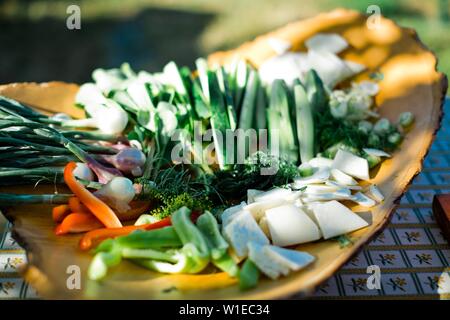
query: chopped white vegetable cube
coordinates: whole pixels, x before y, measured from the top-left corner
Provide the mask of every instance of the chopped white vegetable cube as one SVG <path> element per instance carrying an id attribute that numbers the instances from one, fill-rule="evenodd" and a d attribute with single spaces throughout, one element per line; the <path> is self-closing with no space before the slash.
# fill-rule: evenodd
<path id="1" fill-rule="evenodd" d="M 372 199 L 368 197 L 362 193 L 361 192 L 357 192 L 352 198 L 352 200 L 362 206 L 367 207 L 372 207 L 376 204 L 375 200 Z"/>
<path id="2" fill-rule="evenodd" d="M 318 201 L 340 200 L 347 200 L 352 199 L 351 191 L 349 189 L 345 188 L 344 189 L 340 189 L 334 192 L 329 193 L 317 194 L 309 194 L 305 197 L 302 200 L 306 203 Z"/>
<path id="3" fill-rule="evenodd" d="M 376 185 L 371 185 L 368 190 L 366 194 L 374 200 L 378 202 L 378 203 L 383 201 L 384 200 L 384 196 L 383 195 L 379 189 Z"/>
<path id="4" fill-rule="evenodd" d="M 228 208 L 224 210 L 221 216 L 222 226 L 223 227 L 225 227 L 231 221 L 233 217 L 243 210 L 246 205 L 246 203 L 244 202 L 242 202 L 238 205 L 236 205 Z"/>
<path id="5" fill-rule="evenodd" d="M 363 148 L 363 151 L 367 154 L 371 156 L 381 157 L 385 157 L 390 158 L 391 156 L 391 155 L 382 150 L 371 148 Z"/>
<path id="6" fill-rule="evenodd" d="M 332 193 L 342 189 L 342 187 L 325 185 L 308 185 L 304 191 L 305 194 L 317 194 Z"/>
<path id="7" fill-rule="evenodd" d="M 270 231 L 267 218 L 266 215 L 259 220 L 258 225 L 259 225 L 261 229 L 268 238 L 271 239 Z"/>
<path id="8" fill-rule="evenodd" d="M 338 53 L 347 48 L 348 44 L 344 38 L 338 34 L 333 34 L 319 33 L 305 41 L 305 45 L 309 50 L 324 51 L 334 53 Z"/>
<path id="9" fill-rule="evenodd" d="M 301 207 L 301 208 L 316 225 L 319 226 L 318 222 L 314 214 L 314 207 L 323 203 L 324 202 L 317 201 L 315 202 L 313 202 L 307 203 Z M 319 231 L 322 239 L 323 236 L 321 231 L 319 227 Z"/>
<path id="10" fill-rule="evenodd" d="M 331 177 L 337 182 L 342 185 L 350 186 L 351 185 L 357 185 L 357 181 L 350 176 L 338 169 L 332 169 L 331 172 Z"/>
<path id="11" fill-rule="evenodd" d="M 307 65 L 309 69 L 314 69 L 322 80 L 324 84 L 330 88 L 334 88 L 338 83 L 353 75 L 357 73 L 358 66 L 354 65 L 350 65 L 335 54 L 331 52 L 311 50 L 309 50 L 307 54 Z"/>
<path id="12" fill-rule="evenodd" d="M 330 201 L 314 206 L 314 214 L 318 223 L 324 238 L 327 239 L 351 232 L 362 228 L 368 226 L 367 222 L 338 201 Z"/>
<path id="13" fill-rule="evenodd" d="M 347 174 L 354 177 L 364 180 L 370 180 L 369 173 L 369 168 L 368 161 L 365 159 L 357 156 L 345 150 L 339 149 L 334 159 L 333 164 L 333 168 L 338 169 Z"/>
<path id="14" fill-rule="evenodd" d="M 323 183 L 329 179 L 330 175 L 330 169 L 328 168 L 322 167 L 324 168 L 318 168 L 316 172 L 312 175 L 308 177 L 302 178 L 295 178 L 293 183 L 292 185 L 294 189 L 299 189 L 311 184 Z"/>
<path id="15" fill-rule="evenodd" d="M 284 199 L 288 197 L 292 194 L 292 191 L 288 189 L 282 188 L 276 188 L 269 190 L 270 191 L 263 192 L 254 196 L 254 202 L 260 202 L 269 201 L 273 200 Z"/>
<path id="16" fill-rule="evenodd" d="M 357 212 L 358 215 L 370 225 L 373 223 L 373 217 L 372 212 L 368 211 L 366 212 Z"/>
<path id="17" fill-rule="evenodd" d="M 264 274 L 272 279 L 277 279 L 281 274 L 286 275 L 290 272 L 288 267 L 277 262 L 267 255 L 264 249 L 266 246 L 259 243 L 250 241 L 248 244 L 249 259 L 255 263 L 259 270 L 261 270 Z"/>
<path id="18" fill-rule="evenodd" d="M 341 184 L 337 182 L 330 180 L 325 182 L 325 185 L 338 187 L 339 188 L 346 188 L 350 190 L 362 190 L 362 187 L 358 185 L 347 185 Z M 336 170 L 338 169 L 333 169 Z"/>
<path id="19" fill-rule="evenodd" d="M 247 192 L 247 203 L 249 204 L 255 202 L 255 196 L 256 196 L 260 194 L 264 193 L 264 191 L 253 189 L 248 189 Z"/>
<path id="20" fill-rule="evenodd" d="M 276 199 L 274 200 L 270 200 L 252 203 L 245 206 L 244 205 L 244 209 L 250 212 L 256 220 L 257 221 L 259 221 L 265 214 L 266 210 L 285 204 L 287 201 L 284 199 Z"/>
<path id="21" fill-rule="evenodd" d="M 271 48 L 279 55 L 283 54 L 288 51 L 291 47 L 291 43 L 290 42 L 283 39 L 271 37 L 267 40 Z"/>
<path id="22" fill-rule="evenodd" d="M 267 60 L 262 64 L 260 66 L 258 70 L 261 80 L 264 83 L 270 84 L 277 79 L 281 79 L 285 80 L 288 84 L 292 84 L 295 79 L 301 77 L 302 73 L 308 70 L 306 55 L 305 53 L 295 52 L 285 52 L 284 54 L 273 57 Z"/>
<path id="23" fill-rule="evenodd" d="M 352 61 L 344 60 L 344 62 L 349 70 L 350 70 L 350 74 L 347 75 L 347 77 L 349 77 L 357 74 L 361 72 L 367 68 L 363 65 Z"/>
<path id="24" fill-rule="evenodd" d="M 248 252 L 247 243 L 252 242 L 263 244 L 269 244 L 269 240 L 263 232 L 249 211 L 244 211 L 238 214 L 223 230 L 223 234 L 235 251 L 238 257 L 247 256 Z"/>
<path id="25" fill-rule="evenodd" d="M 283 265 L 287 266 L 291 271 L 297 271 L 303 268 L 312 263 L 315 259 L 315 257 L 305 252 L 302 252 L 295 250 L 288 249 L 270 245 L 264 246 L 264 250 L 268 256 L 272 258 L 276 261 Z"/>
<path id="26" fill-rule="evenodd" d="M 279 207 L 273 208 L 266 211 L 267 224 L 268 224 L 272 241 L 274 245 L 283 246 L 287 246 L 314 241 L 320 239 L 321 235 L 317 226 L 308 216 L 308 215 L 299 208 L 293 205 L 285 205 Z"/>
<path id="27" fill-rule="evenodd" d="M 317 167 L 319 168 L 324 167 L 328 167 L 329 169 L 332 165 L 333 161 L 334 160 L 322 157 L 317 157 L 312 159 L 307 163 L 313 167 Z"/>

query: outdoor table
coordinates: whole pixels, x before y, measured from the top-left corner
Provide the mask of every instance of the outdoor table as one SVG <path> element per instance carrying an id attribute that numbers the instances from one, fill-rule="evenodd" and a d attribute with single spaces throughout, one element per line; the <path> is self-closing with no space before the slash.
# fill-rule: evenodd
<path id="1" fill-rule="evenodd" d="M 450 193 L 450 99 L 447 99 L 444 109 L 444 116 L 441 127 L 425 160 L 422 172 L 416 177 L 393 214 L 390 224 L 357 255 L 344 266 L 332 277 L 320 286 L 312 298 L 321 299 L 450 299 L 450 247 L 436 223 L 431 208 L 434 194 Z M 11 236 L 11 225 L 0 214 L 0 299 L 39 299 L 39 294 L 21 278 L 19 273 L 20 265 L 26 262 L 25 252 Z M 365 282 L 372 273 L 368 273 L 367 266 L 378 265 L 381 272 L 381 289 L 369 289 Z"/>

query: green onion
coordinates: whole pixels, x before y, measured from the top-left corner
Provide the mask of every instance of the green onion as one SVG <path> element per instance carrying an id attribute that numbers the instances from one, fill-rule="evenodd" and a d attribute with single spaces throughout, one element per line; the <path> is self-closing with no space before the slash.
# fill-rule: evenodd
<path id="1" fill-rule="evenodd" d="M 306 163 L 314 157 L 315 144 L 314 121 L 312 113 L 312 109 L 310 103 L 307 98 L 307 95 L 304 88 L 300 85 L 296 85 L 294 88 L 295 101 L 296 107 L 296 118 L 298 139 L 300 148 L 300 157 L 302 163 Z"/>
<path id="2" fill-rule="evenodd" d="M 243 99 L 242 106 L 240 111 L 239 120 L 239 125 L 238 127 L 245 130 L 253 127 L 253 122 L 258 95 L 260 83 L 258 75 L 255 70 L 251 70 L 249 75 L 248 82 Z"/>
<path id="3" fill-rule="evenodd" d="M 225 103 L 224 97 L 220 89 L 218 81 L 215 73 L 208 71 L 208 84 L 210 96 L 210 100 L 211 116 L 210 120 L 212 131 L 215 150 L 219 166 L 222 170 L 227 168 L 226 161 L 226 146 L 224 142 L 226 135 L 226 131 L 230 129 L 230 124 Z"/>
<path id="4" fill-rule="evenodd" d="M 13 205 L 30 204 L 64 204 L 68 203 L 69 198 L 73 196 L 72 194 L 18 194 L 4 193 L 0 193 L 0 204 L 3 206 Z"/>
<path id="5" fill-rule="evenodd" d="M 269 105 L 267 109 L 267 116 L 269 132 L 269 142 L 273 149 L 273 142 L 274 144 L 273 135 L 276 131 L 279 136 L 279 151 L 282 156 L 286 158 L 287 161 L 297 163 L 298 159 L 298 151 L 297 140 L 295 137 L 294 130 L 292 126 L 291 111 L 290 94 L 288 88 L 283 80 L 276 80 L 272 83 L 272 87 Z"/>

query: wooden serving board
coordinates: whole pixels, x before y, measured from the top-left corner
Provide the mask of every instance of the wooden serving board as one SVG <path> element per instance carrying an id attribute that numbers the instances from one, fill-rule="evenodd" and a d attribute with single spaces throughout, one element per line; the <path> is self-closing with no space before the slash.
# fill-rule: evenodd
<path id="1" fill-rule="evenodd" d="M 23 271 L 24 278 L 45 298 L 73 299 L 113 298 L 130 299 L 259 299 L 284 298 L 296 293 L 308 294 L 319 284 L 328 278 L 356 253 L 386 225 L 393 210 L 413 178 L 422 169 L 422 162 L 433 140 L 442 116 L 442 106 L 447 86 L 447 78 L 436 70 L 437 59 L 419 40 L 413 30 L 401 28 L 389 20 L 382 18 L 377 28 L 373 29 L 367 27 L 366 17 L 354 11 L 337 10 L 306 20 L 296 22 L 245 44 L 235 50 L 213 54 L 208 59 L 213 63 L 228 63 L 236 55 L 246 58 L 256 66 L 275 54 L 267 42 L 270 37 L 280 38 L 292 43 L 294 50 L 303 50 L 303 41 L 317 32 L 333 32 L 342 34 L 352 46 L 342 54 L 345 58 L 368 66 L 369 70 L 357 78 L 367 80 L 369 73 L 376 71 L 383 75 L 376 101 L 382 116 L 394 121 L 402 111 L 413 111 L 417 121 L 398 150 L 373 173 L 371 183 L 376 183 L 386 198 L 384 202 L 373 209 L 373 225 L 352 233 L 353 245 L 343 248 L 335 241 L 321 241 L 297 247 L 312 254 L 317 258 L 316 262 L 306 269 L 276 281 L 265 280 L 255 289 L 241 293 L 233 280 L 222 273 L 206 273 L 202 275 L 190 275 L 172 276 L 156 274 L 125 262 L 113 269 L 102 283 L 90 282 L 86 277 L 86 270 L 91 257 L 88 253 L 79 251 L 76 244 L 81 236 L 73 235 L 57 237 L 53 234 L 54 224 L 51 218 L 51 206 L 27 206 L 3 208 L 3 212 L 14 225 L 14 236 L 27 250 L 28 264 Z M 77 85 L 53 82 L 44 84 L 29 83 L 0 86 L 0 93 L 27 103 L 37 108 L 53 112 L 80 113 L 72 106 L 77 89 Z M 65 192 L 64 186 L 38 186 L 34 189 L 18 187 L 0 191 L 7 192 Z M 81 273 L 81 289 L 68 289 L 67 282 L 70 275 L 67 271 L 70 266 L 79 266 Z"/>

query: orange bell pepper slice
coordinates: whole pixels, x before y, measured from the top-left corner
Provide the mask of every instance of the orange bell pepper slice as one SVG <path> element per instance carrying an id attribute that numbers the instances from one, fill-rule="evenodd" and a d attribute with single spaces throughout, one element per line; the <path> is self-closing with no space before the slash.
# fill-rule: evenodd
<path id="1" fill-rule="evenodd" d="M 68 204 L 71 211 L 73 212 L 84 213 L 82 212 L 92 214 L 88 208 L 84 205 L 81 202 L 77 197 L 70 197 L 68 201 Z"/>
<path id="2" fill-rule="evenodd" d="M 162 228 L 171 225 L 171 220 L 169 216 L 163 219 L 154 223 L 146 224 L 135 226 L 126 226 L 119 228 L 104 228 L 91 231 L 86 233 L 81 239 L 79 243 L 80 250 L 88 250 L 98 245 L 102 241 L 109 238 L 114 238 L 120 236 L 126 235 L 136 230 L 152 230 Z"/>
<path id="3" fill-rule="evenodd" d="M 85 188 L 84 185 L 77 181 L 72 171 L 76 168 L 76 162 L 69 162 L 66 166 L 64 170 L 64 180 L 66 184 L 70 189 L 77 197 L 92 213 L 96 217 L 102 222 L 105 227 L 110 228 L 119 228 L 123 226 L 114 211 L 110 208 L 102 201 Z"/>
<path id="4" fill-rule="evenodd" d="M 71 211 L 69 205 L 63 204 L 64 205 L 59 205 L 54 207 L 52 210 L 52 217 L 54 221 L 58 223 L 62 221 Z"/>
<path id="5" fill-rule="evenodd" d="M 60 235 L 70 233 L 79 233 L 93 230 L 98 229 L 103 227 L 103 225 L 96 217 L 91 214 L 81 213 L 71 213 L 66 217 L 65 217 L 61 224 L 56 227 L 55 232 L 56 235 Z"/>

